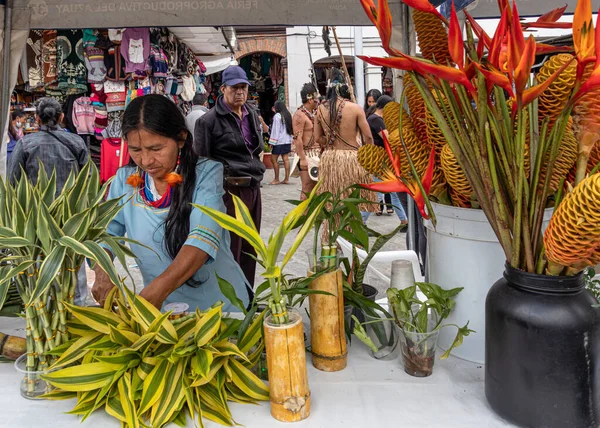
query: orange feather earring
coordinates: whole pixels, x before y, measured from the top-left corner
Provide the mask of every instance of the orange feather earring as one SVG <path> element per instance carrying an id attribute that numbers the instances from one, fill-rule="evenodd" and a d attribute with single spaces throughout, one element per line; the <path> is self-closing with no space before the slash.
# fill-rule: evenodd
<path id="1" fill-rule="evenodd" d="M 181 151 L 179 151 L 176 167 L 174 171 L 167 174 L 166 177 L 166 181 L 169 185 L 173 187 L 183 182 L 183 178 L 179 172 L 180 168 L 180 155 Z"/>
<path id="2" fill-rule="evenodd" d="M 126 183 L 131 186 L 135 188 L 136 188 L 143 184 L 145 182 L 144 181 L 139 172 L 139 166 L 134 173 L 127 178 Z"/>

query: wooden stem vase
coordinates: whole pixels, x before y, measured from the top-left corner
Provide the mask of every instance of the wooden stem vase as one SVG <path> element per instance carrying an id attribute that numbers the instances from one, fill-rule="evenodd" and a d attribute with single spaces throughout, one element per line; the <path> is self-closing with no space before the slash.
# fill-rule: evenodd
<path id="1" fill-rule="evenodd" d="M 308 417 L 310 413 L 310 393 L 307 376 L 306 357 L 302 319 L 298 312 L 288 309 L 290 323 L 283 325 L 273 324 L 271 316 L 266 317 L 264 324 L 264 335 L 266 348 L 268 373 L 270 392 L 271 413 L 274 418 L 283 422 L 293 422 L 300 421 Z"/>
<path id="2" fill-rule="evenodd" d="M 342 273 L 339 269 L 333 272 L 323 275 L 311 282 L 310 289 L 328 292 L 331 295 L 319 294 L 310 294 L 309 301 L 311 324 L 311 349 L 313 366 L 320 370 L 330 372 L 340 371 L 347 366 L 347 346 L 344 322 L 344 306 Z"/>

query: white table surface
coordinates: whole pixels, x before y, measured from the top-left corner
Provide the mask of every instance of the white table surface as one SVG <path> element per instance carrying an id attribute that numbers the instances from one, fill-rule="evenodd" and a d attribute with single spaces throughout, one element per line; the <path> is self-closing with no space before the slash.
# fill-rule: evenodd
<path id="1" fill-rule="evenodd" d="M 425 378 L 411 377 L 404 372 L 400 357 L 391 361 L 379 361 L 372 358 L 359 340 L 354 340 L 350 348 L 347 368 L 341 372 L 327 373 L 314 369 L 308 356 L 308 374 L 311 393 L 311 416 L 304 421 L 292 424 L 281 423 L 271 417 L 268 401 L 256 406 L 230 403 L 233 416 L 237 422 L 249 428 L 292 427 L 331 428 L 335 427 L 436 428 L 458 427 L 463 428 L 491 428 L 512 426 L 494 414 L 487 404 L 484 393 L 484 370 L 481 366 L 452 357 L 446 360 L 436 360 L 432 376 Z M 97 411 L 81 425 L 76 416 L 64 414 L 75 406 L 75 400 L 56 401 L 40 400 L 28 400 L 21 397 L 19 391 L 21 377 L 10 363 L 0 364 L 0 406 L 3 416 L 0 420 L 0 427 L 20 428 L 37 427 L 69 427 L 118 428 L 121 424 L 101 410 Z M 0 332 L 24 336 L 24 320 L 0 317 Z M 205 427 L 216 427 L 221 426 L 205 420 Z M 188 427 L 196 426 L 188 417 Z"/>

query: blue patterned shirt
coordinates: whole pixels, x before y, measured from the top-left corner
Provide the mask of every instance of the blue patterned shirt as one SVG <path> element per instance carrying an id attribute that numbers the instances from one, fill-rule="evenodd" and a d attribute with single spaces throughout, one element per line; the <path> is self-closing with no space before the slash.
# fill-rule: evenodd
<path id="1" fill-rule="evenodd" d="M 190 233 L 184 245 L 190 245 L 198 248 L 207 253 L 209 257 L 206 263 L 193 275 L 193 281 L 189 281 L 177 289 L 163 303 L 183 302 L 189 304 L 191 310 L 197 308 L 206 309 L 219 300 L 225 302 L 224 311 L 238 311 L 220 292 L 215 274 L 229 281 L 235 289 L 237 295 L 247 306 L 248 296 L 244 274 L 231 253 L 229 232 L 223 229 L 211 218 L 194 207 L 190 216 Z M 131 245 L 146 286 L 165 271 L 172 261 L 165 248 L 164 241 L 165 230 L 164 225 L 169 209 L 155 209 L 145 204 L 138 191 L 125 183 L 127 179 L 134 171 L 134 167 L 124 167 L 119 169 L 109 191 L 109 199 L 125 195 L 122 202 L 126 205 L 109 225 L 108 232 L 115 236 L 127 236 L 153 249 L 155 252 L 138 245 Z M 223 165 L 211 160 L 200 160 L 196 168 L 196 188 L 193 198 L 193 203 L 213 208 L 225 212 L 225 206 L 223 202 Z"/>

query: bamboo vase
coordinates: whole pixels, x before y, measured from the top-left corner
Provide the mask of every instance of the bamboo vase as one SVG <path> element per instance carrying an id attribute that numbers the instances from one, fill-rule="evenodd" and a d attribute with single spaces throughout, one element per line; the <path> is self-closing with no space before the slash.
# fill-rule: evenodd
<path id="1" fill-rule="evenodd" d="M 310 392 L 308 383 L 306 363 L 306 354 L 304 342 L 304 331 L 301 317 L 299 312 L 288 309 L 290 323 L 283 325 L 271 324 L 271 315 L 266 318 L 264 324 L 264 335 L 266 348 L 268 373 L 270 392 L 271 413 L 274 418 L 283 422 L 293 422 L 300 421 L 308 417 L 310 413 Z"/>
<path id="2" fill-rule="evenodd" d="M 314 367 L 320 370 L 330 372 L 340 371 L 347 366 L 347 347 L 344 322 L 344 306 L 342 273 L 339 269 L 333 272 L 323 275 L 311 282 L 310 289 L 324 291 L 332 295 L 318 294 L 310 294 L 309 302 L 311 321 L 311 340 L 312 362 Z"/>

